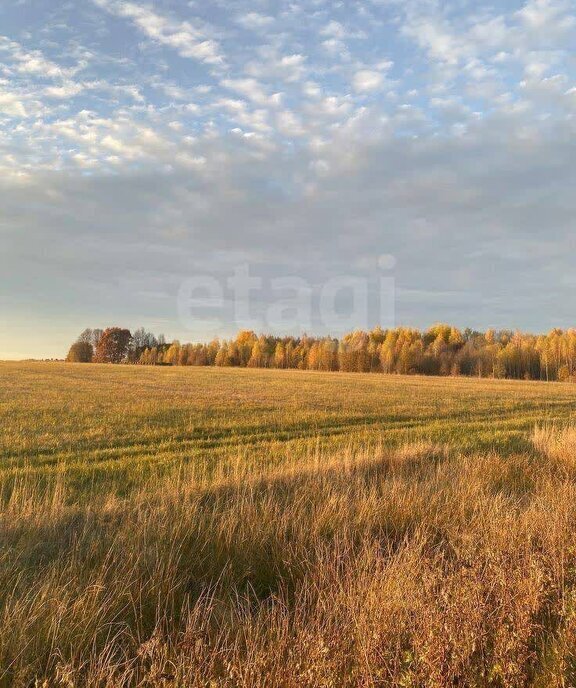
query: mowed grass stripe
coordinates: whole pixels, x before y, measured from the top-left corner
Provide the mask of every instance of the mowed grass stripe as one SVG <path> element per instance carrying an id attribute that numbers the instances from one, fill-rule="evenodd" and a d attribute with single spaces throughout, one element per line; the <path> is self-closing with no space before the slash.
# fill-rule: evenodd
<path id="1" fill-rule="evenodd" d="M 0 422 L 0 472 L 53 470 L 64 463 L 70 471 L 122 462 L 187 461 L 208 452 L 215 458 L 237 448 L 248 448 L 265 456 L 271 445 L 285 444 L 285 451 L 306 453 L 316 441 L 333 450 L 351 443 L 377 442 L 393 446 L 423 438 L 454 444 L 464 451 L 494 449 L 505 453 L 526 450 L 525 432 L 536 423 L 548 420 L 568 421 L 576 411 L 576 390 L 569 385 L 490 380 L 320 373 L 288 371 L 186 368 L 162 368 L 0 363 Z"/>
<path id="2" fill-rule="evenodd" d="M 0 364 L 0 418 L 2 425 L 0 456 L 7 459 L 22 456 L 33 458 L 52 453 L 108 449 L 153 446 L 166 441 L 191 442 L 209 448 L 232 442 L 251 444 L 271 436 L 281 440 L 341 432 L 359 425 L 380 430 L 431 425 L 431 429 L 451 431 L 473 421 L 492 427 L 512 415 L 520 429 L 539 418 L 564 419 L 575 413 L 576 394 L 572 386 L 514 382 L 420 378 L 367 375 L 304 373 L 297 371 L 269 371 L 147 368 L 38 364 L 34 365 Z M 153 381 L 151 389 L 141 382 Z"/>

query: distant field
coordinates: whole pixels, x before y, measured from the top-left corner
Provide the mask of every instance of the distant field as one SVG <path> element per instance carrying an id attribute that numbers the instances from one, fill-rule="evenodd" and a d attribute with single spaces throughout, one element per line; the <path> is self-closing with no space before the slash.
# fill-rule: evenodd
<path id="1" fill-rule="evenodd" d="M 576 675 L 576 474 L 576 384 L 193 367 L 144 367 L 45 363 L 0 363 L 0 686 L 273 686 L 569 686 Z"/>
<path id="2" fill-rule="evenodd" d="M 536 422 L 576 418 L 576 385 L 533 382 L 292 371 L 206 368 L 171 368 L 44 363 L 0 363 L 0 453 L 3 471 L 52 471 L 62 467 L 92 476 L 104 470 L 107 481 L 111 472 L 125 474 L 134 468 L 216 457 L 238 451 L 280 462 L 285 454 L 305 456 L 319 445 L 328 449 L 375 444 L 397 445 L 422 439 L 450 443 L 463 451 L 496 449 L 501 452 L 521 451 L 527 447 L 527 436 Z"/>

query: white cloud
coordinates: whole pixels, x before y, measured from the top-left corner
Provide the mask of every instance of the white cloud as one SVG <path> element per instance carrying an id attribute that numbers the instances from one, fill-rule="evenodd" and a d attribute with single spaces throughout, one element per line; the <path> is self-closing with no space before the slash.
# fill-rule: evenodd
<path id="1" fill-rule="evenodd" d="M 381 88 L 384 82 L 384 78 L 381 72 L 370 70 L 361 70 L 356 72 L 353 79 L 353 86 L 356 92 L 361 93 L 365 93 L 377 90 Z"/>
<path id="2" fill-rule="evenodd" d="M 28 51 L 19 43 L 10 39 L 5 36 L 0 36 L 0 52 L 8 54 L 11 62 L 11 68 L 19 74 L 28 75 L 34 75 L 40 77 L 53 79 L 66 77 L 74 74 L 85 65 L 81 64 L 74 68 L 64 68 L 51 60 L 46 58 L 41 51 L 37 50 Z"/>
<path id="3" fill-rule="evenodd" d="M 236 18 L 236 22 L 243 27 L 247 29 L 256 30 L 262 29 L 270 26 L 274 22 L 274 18 L 257 12 L 249 12 Z"/>
<path id="4" fill-rule="evenodd" d="M 352 104 L 350 98 L 347 96 L 328 96 L 318 101 L 310 104 L 306 106 L 306 109 L 311 116 L 326 116 L 330 118 L 338 118 L 347 116 L 352 108 Z"/>
<path id="5" fill-rule="evenodd" d="M 59 86 L 54 86 L 48 87 L 44 90 L 44 94 L 50 98 L 65 99 L 76 96 L 84 90 L 84 85 L 76 82 L 69 81 Z"/>
<path id="6" fill-rule="evenodd" d="M 347 28 L 340 22 L 335 20 L 332 20 L 320 30 L 320 35 L 327 36 L 340 40 L 351 39 L 366 39 L 367 37 L 366 33 L 362 30 L 351 30 Z"/>
<path id="7" fill-rule="evenodd" d="M 518 11 L 517 15 L 527 27 L 533 30 L 540 31 L 552 31 L 556 34 L 566 31 L 576 26 L 576 17 L 574 17 L 574 7 L 572 3 L 560 0 L 529 0 L 522 9 Z"/>
<path id="8" fill-rule="evenodd" d="M 289 137 L 300 137 L 305 135 L 306 131 L 299 117 L 289 110 L 285 110 L 278 113 L 276 117 L 276 121 L 278 129 L 281 133 Z"/>
<path id="9" fill-rule="evenodd" d="M 405 35 L 415 40 L 420 47 L 426 50 L 432 58 L 455 66 L 462 58 L 471 54 L 472 48 L 466 41 L 453 35 L 450 27 L 440 20 L 432 17 L 416 17 L 403 26 L 402 31 Z"/>
<path id="10" fill-rule="evenodd" d="M 331 20 L 319 33 L 324 36 L 329 36 L 336 39 L 345 39 L 347 36 L 347 32 L 343 25 L 339 21 Z"/>
<path id="11" fill-rule="evenodd" d="M 305 75 L 307 70 L 306 65 L 307 57 L 299 53 L 295 53 L 286 55 L 280 54 L 275 46 L 267 45 L 258 49 L 260 59 L 252 60 L 246 65 L 246 72 L 251 76 L 257 78 L 264 78 L 281 80 L 287 83 L 293 83 L 301 80 Z"/>
<path id="12" fill-rule="evenodd" d="M 334 56 L 338 56 L 343 60 L 350 60 L 351 55 L 346 45 L 343 41 L 334 38 L 323 41 L 322 44 L 323 48 L 329 53 Z"/>
<path id="13" fill-rule="evenodd" d="M 245 78 L 243 79 L 225 79 L 221 82 L 224 87 L 237 93 L 260 105 L 277 106 L 281 101 L 282 94 L 278 93 L 268 95 L 260 82 L 253 78 Z"/>
<path id="14" fill-rule="evenodd" d="M 123 0 L 92 0 L 100 7 L 117 16 L 130 19 L 138 29 L 155 42 L 173 48 L 183 57 L 190 58 L 213 65 L 219 65 L 224 63 L 224 58 L 218 41 L 207 36 L 204 28 L 195 27 L 190 21 L 179 22 L 165 17 L 148 8 Z"/>
<path id="15" fill-rule="evenodd" d="M 317 83 L 312 81 L 307 81 L 303 86 L 303 92 L 307 97 L 315 99 L 321 97 L 322 93 L 322 89 Z"/>
<path id="16" fill-rule="evenodd" d="M 262 109 L 250 110 L 245 101 L 236 99 L 222 98 L 217 101 L 214 106 L 226 110 L 234 120 L 237 123 L 248 129 L 253 129 L 262 132 L 270 132 L 271 128 L 268 119 L 268 110 Z"/>
<path id="17" fill-rule="evenodd" d="M 0 87 L 0 113 L 13 117 L 26 117 L 27 115 L 26 109 L 23 102 L 15 94 L 4 91 Z"/>

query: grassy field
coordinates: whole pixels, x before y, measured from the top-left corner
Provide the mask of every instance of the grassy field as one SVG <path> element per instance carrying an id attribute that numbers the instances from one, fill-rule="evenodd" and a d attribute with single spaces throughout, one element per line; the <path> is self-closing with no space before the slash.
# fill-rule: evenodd
<path id="1" fill-rule="evenodd" d="M 0 362 L 0 686 L 173 686 L 291 688 L 322 686 L 575 686 L 576 674 L 576 386 L 530 382 L 210 368 L 171 368 Z"/>

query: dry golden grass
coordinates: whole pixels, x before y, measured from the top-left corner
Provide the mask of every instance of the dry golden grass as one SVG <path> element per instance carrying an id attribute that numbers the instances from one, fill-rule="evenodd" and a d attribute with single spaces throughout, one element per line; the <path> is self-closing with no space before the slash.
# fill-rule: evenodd
<path id="1" fill-rule="evenodd" d="M 574 474 L 576 467 L 576 426 L 571 425 L 558 427 L 554 424 L 548 424 L 546 425 L 539 425 L 535 427 L 533 435 L 533 441 L 535 448 L 547 457 L 551 463 L 553 463 L 557 469 L 567 475 Z"/>
<path id="2" fill-rule="evenodd" d="M 404 401 L 395 380 L 378 379 L 379 396 L 372 392 L 372 377 L 260 373 L 211 377 L 214 386 L 197 376 L 183 378 L 196 396 L 185 419 L 198 418 L 213 404 L 230 441 L 183 455 L 165 439 L 158 448 L 171 456 L 155 463 L 152 453 L 118 455 L 108 485 L 102 477 L 100 463 L 88 472 L 81 464 L 101 458 L 102 443 L 74 444 L 70 415 L 78 420 L 90 407 L 93 421 L 76 423 L 81 438 L 106 436 L 101 424 L 114 404 L 124 418 L 107 437 L 109 453 L 127 450 L 125 427 L 129 427 L 134 446 L 146 446 L 147 425 L 139 438 L 124 398 L 117 398 L 98 414 L 83 368 L 44 368 L 48 387 L 61 375 L 78 375 L 77 391 L 61 380 L 67 442 L 58 445 L 57 426 L 40 428 L 32 413 L 33 400 L 42 410 L 40 419 L 59 415 L 47 402 L 43 379 L 8 379 L 3 390 L 26 387 L 18 434 L 11 398 L 2 408 L 15 441 L 0 474 L 0 686 L 164 686 L 272 688 L 384 686 L 576 686 L 576 468 L 572 430 L 563 414 L 572 390 L 562 387 L 516 383 L 511 387 L 448 382 L 449 406 L 459 397 L 469 416 L 475 388 L 478 413 L 466 428 L 484 438 L 492 429 L 477 426 L 480 410 L 486 408 L 486 425 L 505 422 L 514 439 L 473 450 L 454 416 L 441 437 L 433 425 L 442 422 L 442 406 L 435 418 L 428 415 L 438 389 L 422 382 L 411 400 L 414 420 L 430 426 L 412 438 L 389 442 L 385 425 Z M 346 385 L 352 409 L 371 406 L 376 417 L 381 398 L 387 397 L 386 417 L 366 431 L 336 439 L 311 432 L 306 438 L 293 436 L 311 420 L 306 400 L 290 414 L 292 385 L 313 387 L 315 378 L 324 391 Z M 183 381 L 128 369 L 139 389 L 125 389 L 125 395 L 140 402 L 135 414 L 154 397 L 168 436 L 178 436 Z M 277 437 L 242 446 L 243 428 L 255 426 L 253 415 L 275 419 Z M 327 399 L 325 410 L 337 428 L 353 416 L 343 400 Z M 237 400 L 226 407 L 224 396 L 253 385 L 250 420 Z M 534 417 L 548 399 L 558 418 L 534 429 Z M 102 367 L 95 381 L 104 389 L 114 388 L 116 371 Z M 58 460 L 48 462 L 46 448 L 53 448 Z M 153 391 L 142 389 L 145 380 L 154 380 Z M 519 406 L 510 406 L 506 393 L 514 396 Z"/>

